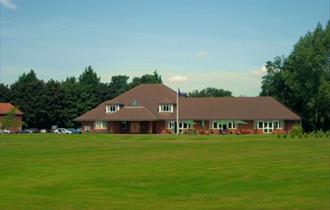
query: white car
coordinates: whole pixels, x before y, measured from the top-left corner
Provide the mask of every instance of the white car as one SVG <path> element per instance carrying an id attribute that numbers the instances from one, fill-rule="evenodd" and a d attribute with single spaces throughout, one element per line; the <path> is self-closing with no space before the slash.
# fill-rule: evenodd
<path id="1" fill-rule="evenodd" d="M 4 129 L 5 130 L 0 130 L 0 134 L 10 134 L 12 132 L 10 130 Z"/>
<path id="2" fill-rule="evenodd" d="M 64 128 L 58 128 L 54 130 L 54 133 L 57 134 L 72 134 L 72 132 Z"/>

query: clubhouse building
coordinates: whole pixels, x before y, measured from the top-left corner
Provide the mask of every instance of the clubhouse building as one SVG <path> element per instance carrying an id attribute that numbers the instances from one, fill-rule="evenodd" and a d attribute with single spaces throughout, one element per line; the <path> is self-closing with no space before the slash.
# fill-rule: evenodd
<path id="1" fill-rule="evenodd" d="M 162 84 L 142 84 L 111 100 L 106 101 L 102 103 L 95 108 L 75 119 L 77 121 L 81 123 L 83 132 L 94 132 L 120 134 L 158 134 L 185 133 L 193 131 L 200 134 L 234 133 L 245 134 L 276 133 L 286 133 L 291 131 L 293 124 L 300 122 L 301 118 L 278 101 L 271 97 L 219 97 L 193 98 L 178 96 L 177 92 Z"/>

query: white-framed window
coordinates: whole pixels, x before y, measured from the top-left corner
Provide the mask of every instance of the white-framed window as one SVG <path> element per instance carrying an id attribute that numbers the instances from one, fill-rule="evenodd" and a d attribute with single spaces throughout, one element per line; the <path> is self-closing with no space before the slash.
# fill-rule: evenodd
<path id="1" fill-rule="evenodd" d="M 112 113 L 118 111 L 120 109 L 120 105 L 106 105 L 106 113 Z"/>
<path id="2" fill-rule="evenodd" d="M 84 131 L 86 132 L 90 132 L 91 130 L 91 126 L 89 125 L 85 125 L 83 128 Z"/>
<path id="3" fill-rule="evenodd" d="M 175 121 L 168 121 L 167 124 L 167 129 L 174 130 L 175 130 L 175 123 L 176 125 Z"/>
<path id="4" fill-rule="evenodd" d="M 274 121 L 274 128 L 277 129 L 282 129 L 283 127 L 283 122 L 279 120 L 275 120 L 277 121 Z"/>
<path id="5" fill-rule="evenodd" d="M 160 104 L 159 107 L 159 112 L 173 112 L 173 104 Z"/>
<path id="6" fill-rule="evenodd" d="M 218 121 L 212 121 L 211 124 L 211 128 L 214 129 L 235 129 L 237 128 L 237 124 L 235 120 L 226 120 L 220 121 L 220 120 Z"/>
<path id="7" fill-rule="evenodd" d="M 189 124 L 185 122 L 179 122 L 179 124 L 178 128 L 181 129 L 189 129 L 190 128 L 190 124 Z"/>
<path id="8" fill-rule="evenodd" d="M 188 123 L 186 122 L 188 121 L 179 121 L 178 128 L 179 133 L 182 133 L 183 131 L 184 130 L 191 129 L 191 127 L 192 125 Z"/>
<path id="9" fill-rule="evenodd" d="M 102 121 L 98 120 L 100 121 L 95 121 L 95 126 L 94 124 L 95 128 L 96 129 L 106 129 L 107 127 L 107 121 Z"/>
<path id="10" fill-rule="evenodd" d="M 257 129 L 262 129 L 264 133 L 269 133 L 273 132 L 274 129 L 281 129 L 283 125 L 283 122 L 278 120 L 259 120 L 261 121 L 257 121 Z"/>

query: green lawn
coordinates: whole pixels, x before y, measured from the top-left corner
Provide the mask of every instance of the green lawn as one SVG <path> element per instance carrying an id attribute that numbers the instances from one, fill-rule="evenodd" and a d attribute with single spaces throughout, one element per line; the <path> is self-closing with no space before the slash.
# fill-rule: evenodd
<path id="1" fill-rule="evenodd" d="M 279 138 L 272 136 L 189 136 L 103 135 L 67 135 L 35 134 L 33 135 L 0 135 L 0 209 L 43 209 L 55 209 L 59 210 L 70 209 L 204 209 L 282 209 L 330 209 L 330 140 L 326 138 Z"/>

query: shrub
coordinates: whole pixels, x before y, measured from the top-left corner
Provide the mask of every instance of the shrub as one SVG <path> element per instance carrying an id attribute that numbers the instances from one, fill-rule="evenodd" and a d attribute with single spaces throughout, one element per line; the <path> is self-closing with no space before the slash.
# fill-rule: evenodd
<path id="1" fill-rule="evenodd" d="M 294 124 L 292 128 L 291 134 L 294 135 L 299 135 L 304 133 L 302 132 L 304 132 L 302 127 L 301 124 Z"/>
<path id="2" fill-rule="evenodd" d="M 300 135 L 297 136 L 301 139 L 303 136 L 301 133 Z"/>
<path id="3" fill-rule="evenodd" d="M 317 134 L 321 139 L 324 135 L 324 133 L 322 129 L 318 131 L 317 130 Z"/>
<path id="4" fill-rule="evenodd" d="M 293 134 L 291 134 L 291 138 L 295 138 L 295 135 Z"/>
<path id="5" fill-rule="evenodd" d="M 330 130 L 329 130 L 325 132 L 325 136 L 328 137 L 330 137 Z"/>
<path id="6" fill-rule="evenodd" d="M 196 135 L 197 133 L 195 130 L 191 129 L 189 129 L 186 133 L 186 134 L 191 135 Z"/>
<path id="7" fill-rule="evenodd" d="M 277 134 L 277 138 L 280 138 L 282 136 L 279 134 Z"/>
<path id="8" fill-rule="evenodd" d="M 308 135 L 309 134 L 305 133 L 303 134 L 304 138 L 308 138 Z"/>
<path id="9" fill-rule="evenodd" d="M 287 138 L 287 134 L 285 134 L 284 133 L 283 138 Z"/>

